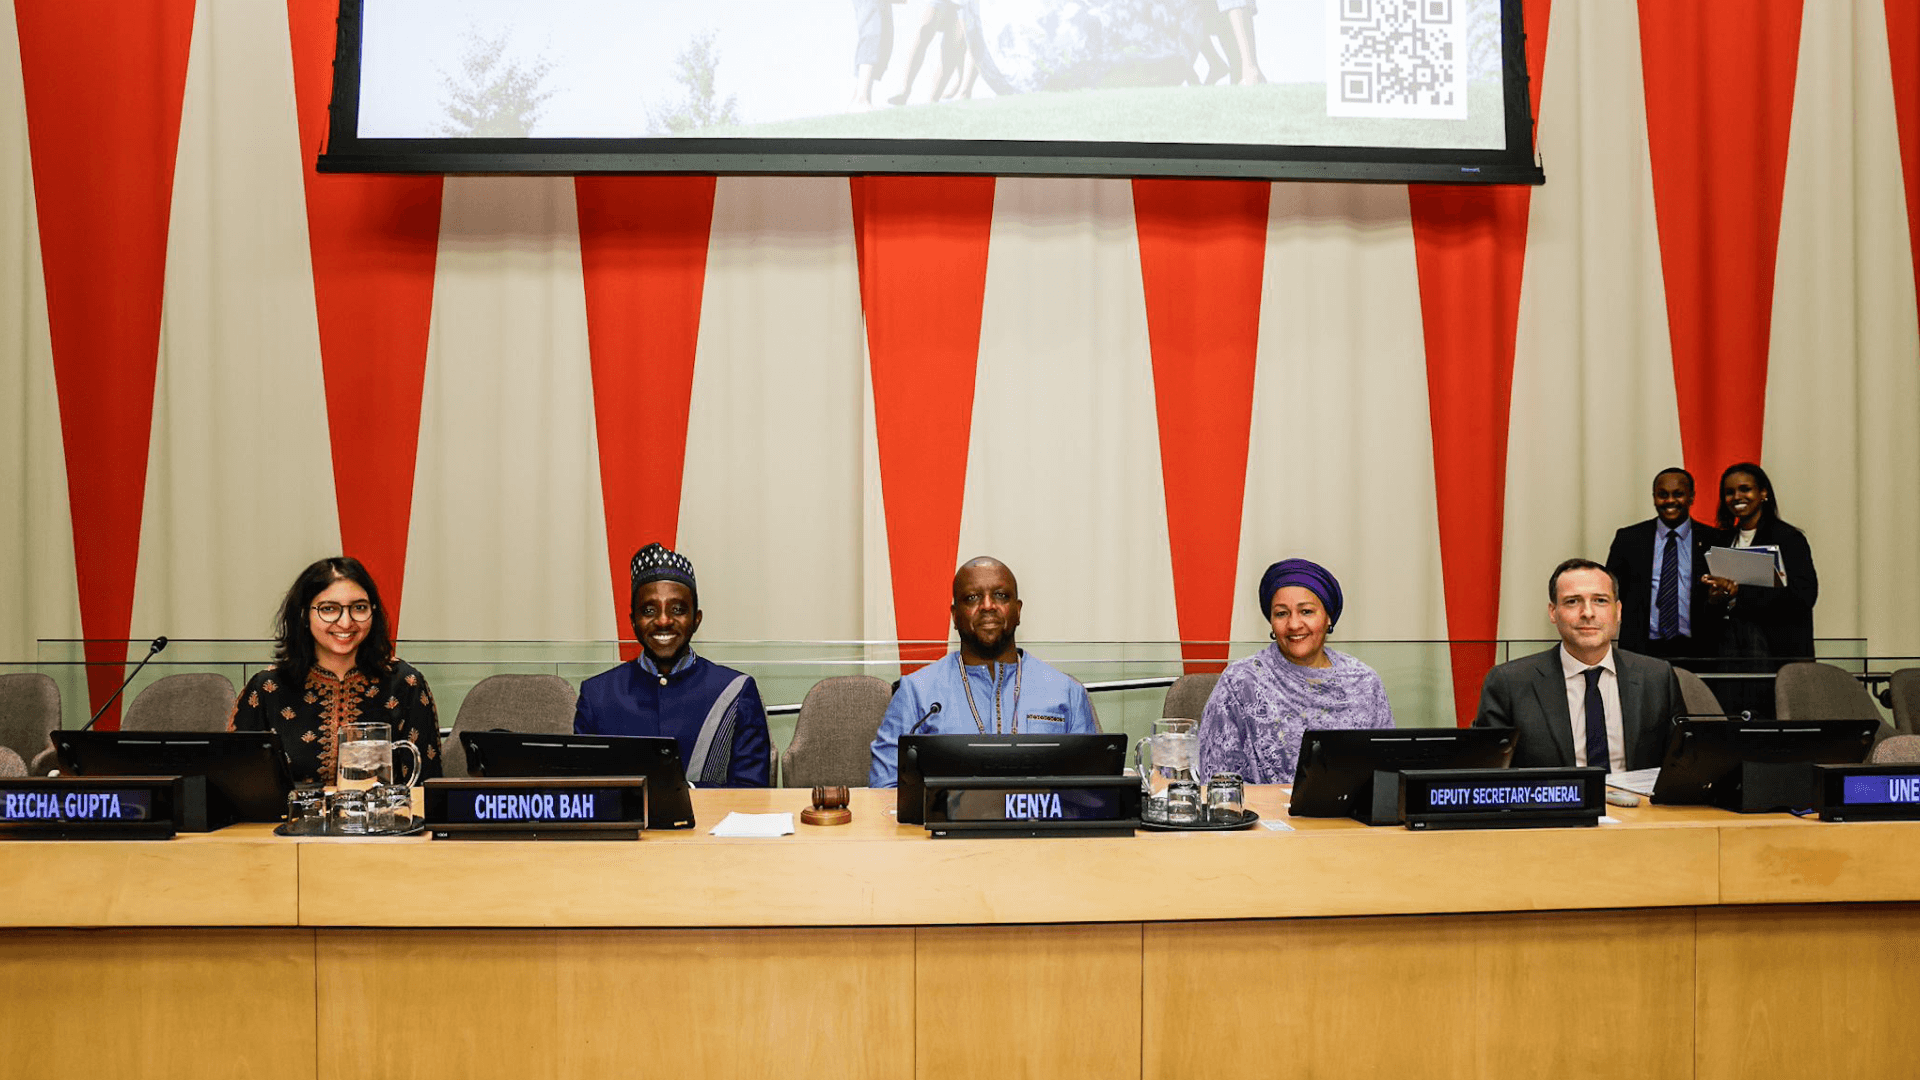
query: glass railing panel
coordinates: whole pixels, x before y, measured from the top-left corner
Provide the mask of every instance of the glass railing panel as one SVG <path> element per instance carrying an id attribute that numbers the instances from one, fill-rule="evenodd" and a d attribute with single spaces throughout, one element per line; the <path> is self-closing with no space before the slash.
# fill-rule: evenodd
<path id="1" fill-rule="evenodd" d="M 1036 641 L 1023 643 L 1032 653 L 1095 688 L 1094 703 L 1104 728 L 1138 737 L 1160 716 L 1166 686 L 1186 671 L 1189 657 L 1210 660 L 1209 668 L 1256 653 L 1270 642 L 1250 640 L 1226 642 L 1140 642 Z M 769 708 L 774 745 L 783 747 L 791 737 L 795 709 L 815 683 L 831 676 L 861 674 L 893 682 L 903 670 L 902 657 L 941 656 L 952 646 L 945 642 L 843 641 L 699 641 L 700 654 L 753 675 Z M 469 690 L 488 675 L 506 673 L 554 673 L 574 685 L 617 664 L 621 647 L 614 641 L 475 641 L 410 639 L 402 643 L 402 655 L 426 676 L 435 693 L 442 725 L 451 727 Z M 1380 674 L 1400 726 L 1446 726 L 1455 722 L 1450 643 L 1445 641 L 1334 641 L 1330 645 L 1369 664 Z M 219 671 L 238 688 L 271 659 L 272 643 L 255 639 L 176 639 L 137 676 L 122 699 L 128 701 L 164 675 L 189 671 Z M 0 671 L 37 670 L 53 677 L 61 690 L 65 726 L 78 727 L 89 715 L 84 646 L 71 638 L 39 641 L 35 661 L 0 664 Z M 1861 675 L 1920 665 L 1920 659 L 1873 657 L 1862 639 L 1822 639 L 1815 644 L 1818 657 Z M 1496 664 L 1552 647 L 1550 639 L 1504 639 L 1491 643 Z M 145 655 L 147 641 L 124 643 L 131 660 Z M 1102 684 L 1148 684 L 1101 690 Z"/>

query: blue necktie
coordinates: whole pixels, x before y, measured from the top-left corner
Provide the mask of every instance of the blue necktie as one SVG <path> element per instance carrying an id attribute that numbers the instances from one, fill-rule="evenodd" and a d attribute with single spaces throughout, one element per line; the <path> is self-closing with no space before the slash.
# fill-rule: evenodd
<path id="1" fill-rule="evenodd" d="M 1610 769 L 1610 754 L 1604 706 L 1599 688 L 1599 677 L 1604 669 L 1597 666 L 1588 668 L 1583 672 L 1587 684 L 1585 698 L 1586 729 L 1585 738 L 1587 766 Z"/>
<path id="2" fill-rule="evenodd" d="M 1656 596 L 1657 628 L 1656 639 L 1664 640 L 1679 636 L 1679 610 L 1678 583 L 1679 579 L 1677 533 L 1669 529 L 1665 539 L 1662 554 L 1662 568 Z"/>

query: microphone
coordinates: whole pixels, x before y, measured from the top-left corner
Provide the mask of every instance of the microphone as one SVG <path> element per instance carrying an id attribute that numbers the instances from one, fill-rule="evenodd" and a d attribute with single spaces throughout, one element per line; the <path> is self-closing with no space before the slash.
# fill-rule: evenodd
<path id="1" fill-rule="evenodd" d="M 910 730 L 905 734 L 910 735 L 915 734 L 942 709 L 942 703 L 936 701 Z"/>
<path id="2" fill-rule="evenodd" d="M 153 657 L 163 650 L 169 643 L 165 636 L 159 636 L 152 641 L 149 652 L 139 663 L 120 686 L 100 707 L 81 730 L 90 730 L 105 712 Z"/>

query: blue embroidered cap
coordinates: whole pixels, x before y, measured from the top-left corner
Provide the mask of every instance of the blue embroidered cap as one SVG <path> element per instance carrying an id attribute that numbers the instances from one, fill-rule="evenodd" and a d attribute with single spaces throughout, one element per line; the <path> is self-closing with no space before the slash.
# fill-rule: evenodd
<path id="1" fill-rule="evenodd" d="M 630 564 L 631 583 L 629 588 L 634 594 L 646 583 L 663 580 L 677 582 L 687 587 L 693 598 L 694 608 L 698 608 L 697 587 L 691 561 L 682 555 L 654 542 L 640 549 L 633 557 Z"/>

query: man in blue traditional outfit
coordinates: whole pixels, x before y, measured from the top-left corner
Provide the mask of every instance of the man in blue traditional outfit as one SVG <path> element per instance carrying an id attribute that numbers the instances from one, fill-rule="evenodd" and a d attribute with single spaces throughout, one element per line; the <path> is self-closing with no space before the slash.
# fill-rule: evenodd
<path id="1" fill-rule="evenodd" d="M 896 787 L 899 739 L 908 734 L 1096 734 L 1097 727 L 1087 692 L 1077 681 L 1015 646 L 1022 606 L 1013 572 L 997 560 L 981 556 L 962 565 L 953 580 L 951 613 L 961 649 L 904 678 L 891 700 L 871 749 L 869 784 L 873 787 Z"/>
<path id="2" fill-rule="evenodd" d="M 690 782 L 703 786 L 764 787 L 769 783 L 769 735 L 764 706 L 752 677 L 694 655 L 690 643 L 702 620 L 691 561 L 655 542 L 637 552 L 631 563 L 630 621 L 643 651 L 635 660 L 585 681 L 577 703 L 573 729 L 580 734 L 671 737 L 678 743 Z"/>

